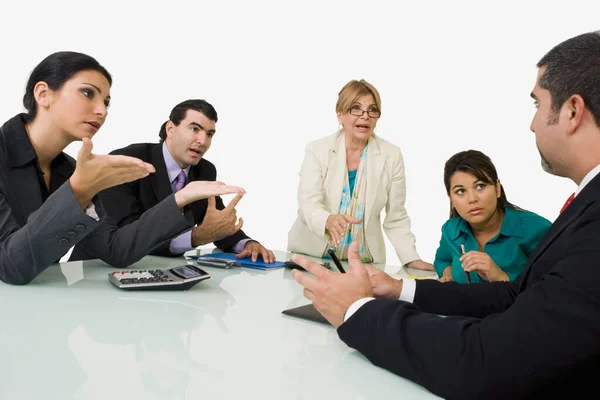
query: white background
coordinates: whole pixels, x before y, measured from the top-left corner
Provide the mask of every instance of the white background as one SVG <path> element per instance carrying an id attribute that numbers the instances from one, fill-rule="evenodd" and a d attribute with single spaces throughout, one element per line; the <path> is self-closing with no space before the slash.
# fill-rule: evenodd
<path id="1" fill-rule="evenodd" d="M 220 180 L 245 187 L 248 193 L 237 207 L 247 233 L 272 249 L 286 249 L 288 231 L 295 218 L 298 175 L 306 143 L 336 131 L 335 104 L 339 90 L 349 80 L 363 78 L 377 86 L 382 98 L 382 115 L 377 128 L 377 134 L 401 147 L 405 158 L 407 179 L 407 206 L 422 259 L 432 261 L 449 207 L 442 179 L 444 162 L 458 150 L 479 149 L 493 158 L 510 201 L 554 221 L 566 197 L 576 188 L 572 182 L 545 174 L 541 169 L 533 135 L 528 128 L 535 109 L 529 95 L 535 80 L 537 61 L 553 46 L 570 37 L 598 28 L 599 1 L 432 1 L 410 2 L 378 1 L 253 1 L 167 1 L 153 6 L 150 2 L 78 1 L 2 2 L 0 33 L 1 74 L 0 121 L 22 111 L 21 100 L 29 72 L 46 56 L 58 50 L 74 50 L 92 55 L 113 74 L 112 105 L 107 122 L 94 139 L 95 151 L 102 154 L 135 142 L 157 141 L 159 128 L 174 105 L 188 98 L 204 98 L 215 106 L 219 114 L 218 130 L 207 158 L 217 166 Z M 399 262 L 388 241 L 388 263 Z M 75 157 L 80 146 L 78 142 L 66 150 Z"/>

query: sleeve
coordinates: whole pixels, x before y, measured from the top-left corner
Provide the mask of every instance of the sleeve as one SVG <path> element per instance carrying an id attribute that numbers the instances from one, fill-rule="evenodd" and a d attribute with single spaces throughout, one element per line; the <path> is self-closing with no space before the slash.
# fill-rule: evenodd
<path id="1" fill-rule="evenodd" d="M 106 189 L 98 194 L 99 199 L 101 200 L 104 208 L 110 218 L 115 222 L 118 227 L 123 227 L 138 220 L 146 210 L 139 198 L 139 181 L 134 181 L 119 185 Z M 158 256 L 169 257 L 176 257 L 181 255 L 180 249 L 171 248 L 171 240 L 168 240 L 153 249 L 150 254 Z M 114 151 L 110 154 L 122 154 Z"/>
<path id="2" fill-rule="evenodd" d="M 316 235 L 321 238 L 325 238 L 325 225 L 328 218 L 331 214 L 326 208 L 324 197 L 324 188 L 323 183 L 325 177 L 323 173 L 324 168 L 312 148 L 313 147 L 310 143 L 305 150 L 305 157 L 302 164 L 300 174 L 300 179 L 298 191 L 298 213 L 300 218 L 309 229 Z"/>
<path id="3" fill-rule="evenodd" d="M 405 172 L 403 158 L 401 153 L 398 149 L 398 156 L 394 161 L 392 181 L 387 200 L 386 209 L 386 215 L 383 224 L 383 228 L 395 250 L 402 264 L 405 265 L 412 261 L 421 259 L 416 250 L 415 238 L 411 230 L 411 222 L 405 207 L 406 193 Z"/>
<path id="4" fill-rule="evenodd" d="M 524 398 L 532 396 L 551 382 L 559 382 L 579 368 L 593 368 L 600 352 L 598 309 L 600 298 L 600 276 L 597 272 L 597 261 L 600 257 L 600 249 L 593 239 L 600 230 L 600 218 L 580 224 L 569 239 L 569 245 L 561 259 L 537 260 L 554 264 L 546 275 L 517 296 L 513 303 L 502 312 L 497 312 L 493 304 L 503 302 L 500 289 L 515 285 L 478 284 L 474 285 L 438 284 L 446 293 L 435 290 L 432 282 L 418 282 L 415 305 L 399 301 L 374 300 L 365 304 L 337 330 L 342 340 L 362 353 L 375 364 L 420 384 L 434 393 L 445 398 Z M 450 299 L 455 309 L 455 315 L 468 315 L 474 307 L 468 300 L 468 294 L 472 294 L 471 303 L 481 302 L 487 305 L 482 317 L 441 317 L 419 307 L 419 296 L 423 288 L 430 302 L 441 304 Z"/>
<path id="5" fill-rule="evenodd" d="M 191 231 L 188 231 L 174 238 L 169 241 L 169 252 L 172 254 L 182 254 L 187 251 L 192 249 L 191 240 Z"/>
<path id="6" fill-rule="evenodd" d="M 123 227 L 136 221 L 141 217 L 146 210 L 138 197 L 139 186 L 139 182 L 135 181 L 115 186 L 104 190 L 97 195 L 101 201 L 106 212 L 118 227 Z M 171 252 L 170 239 L 153 249 L 151 254 L 166 257 L 172 257 L 179 256 L 181 253 Z M 81 252 L 81 244 L 77 250 L 78 255 Z M 87 258 L 91 257 L 90 253 L 86 252 Z M 114 152 L 110 154 L 120 154 Z"/>
<path id="7" fill-rule="evenodd" d="M 14 217 L 11 207 L 6 199 L 4 194 L 0 192 L 0 279 L 6 283 L 15 284 L 27 284 L 49 266 L 58 260 L 76 243 L 98 227 L 101 223 L 86 215 L 78 203 L 67 181 L 49 197 L 39 209 L 30 214 L 25 225 L 21 226 Z"/>
<path id="8" fill-rule="evenodd" d="M 139 187 L 139 181 L 134 181 L 111 187 L 99 193 L 98 195 L 108 216 L 115 222 L 118 227 L 123 227 L 139 219 L 146 210 L 138 197 Z M 176 257 L 182 253 L 172 251 L 170 239 L 152 250 L 151 255 L 167 257 Z M 78 247 L 77 254 L 81 254 L 81 251 Z M 117 151 L 110 154 L 120 154 Z M 89 253 L 86 258 L 90 258 Z"/>
<path id="9" fill-rule="evenodd" d="M 115 222 L 107 215 L 100 201 L 95 202 L 97 212 L 100 216 L 100 224 L 94 231 L 79 242 L 84 251 L 96 258 L 100 258 L 108 264 L 117 267 L 126 267 L 152 252 L 155 248 L 181 233 L 192 228 L 193 224 L 193 217 L 190 209 L 186 206 L 183 211 L 177 206 L 173 193 L 158 204 L 147 211 L 137 220 L 119 228 Z"/>
<path id="10" fill-rule="evenodd" d="M 439 277 L 442 277 L 443 272 L 445 268 L 452 265 L 452 250 L 449 242 L 445 233 L 444 226 L 442 229 L 442 234 L 439 245 L 438 249 L 436 250 L 434 262 L 434 267 Z"/>

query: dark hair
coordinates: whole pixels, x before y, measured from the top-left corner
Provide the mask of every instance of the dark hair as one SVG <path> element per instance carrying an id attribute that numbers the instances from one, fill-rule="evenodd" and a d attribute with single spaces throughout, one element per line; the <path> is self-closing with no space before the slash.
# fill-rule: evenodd
<path id="1" fill-rule="evenodd" d="M 444 182 L 447 194 L 450 195 L 450 182 L 453 175 L 457 172 L 465 172 L 474 175 L 478 180 L 491 185 L 495 185 L 498 181 L 498 177 L 496 169 L 490 158 L 482 152 L 475 150 L 467 150 L 456 154 L 446 161 L 444 169 Z M 507 208 L 520 210 L 520 208 L 512 204 L 507 200 L 504 188 L 500 184 L 501 193 L 497 205 L 498 210 L 503 211 Z M 450 218 L 460 216 L 450 202 Z"/>
<path id="2" fill-rule="evenodd" d="M 162 143 L 167 137 L 166 130 L 166 126 L 169 121 L 173 122 L 177 127 L 185 118 L 188 110 L 194 110 L 200 112 L 212 121 L 217 122 L 218 118 L 215 108 L 208 102 L 202 99 L 191 99 L 180 103 L 173 108 L 167 121 L 161 126 L 159 134 Z"/>
<path id="3" fill-rule="evenodd" d="M 37 114 L 37 103 L 34 96 L 34 89 L 36 84 L 42 81 L 46 83 L 51 90 L 56 91 L 60 89 L 68 79 L 80 71 L 89 70 L 97 71 L 104 75 L 108 81 L 110 86 L 112 85 L 112 78 L 108 71 L 94 58 L 85 54 L 69 51 L 63 51 L 54 53 L 48 56 L 37 65 L 32 72 L 27 83 L 25 93 L 23 97 L 23 105 L 27 111 L 26 118 L 27 122 L 33 120 Z"/>
<path id="4" fill-rule="evenodd" d="M 595 121 L 596 125 L 600 126 L 600 30 L 580 35 L 564 41 L 553 48 L 538 62 L 537 67 L 546 69 L 540 79 L 539 85 L 550 92 L 552 99 L 552 110 L 556 113 L 569 97 L 575 94 L 580 95 L 591 112 Z"/>

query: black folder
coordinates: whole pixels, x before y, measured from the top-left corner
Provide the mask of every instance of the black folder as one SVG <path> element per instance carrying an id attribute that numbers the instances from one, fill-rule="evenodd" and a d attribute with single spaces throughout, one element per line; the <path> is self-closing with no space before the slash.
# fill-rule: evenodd
<path id="1" fill-rule="evenodd" d="M 282 311 L 283 314 L 300 318 L 322 323 L 329 324 L 329 322 L 314 308 L 313 304 L 309 304 L 302 306 L 298 307 L 289 309 Z"/>

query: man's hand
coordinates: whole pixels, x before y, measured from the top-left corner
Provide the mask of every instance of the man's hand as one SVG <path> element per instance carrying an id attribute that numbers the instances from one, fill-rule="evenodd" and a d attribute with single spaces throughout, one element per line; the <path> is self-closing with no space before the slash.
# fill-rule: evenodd
<path id="1" fill-rule="evenodd" d="M 490 282 L 499 281 L 508 281 L 509 279 L 508 275 L 500 269 L 487 253 L 476 251 L 469 251 L 460 258 L 463 269 L 467 272 L 475 271 L 480 276 L 484 279 Z"/>
<path id="2" fill-rule="evenodd" d="M 203 199 L 222 195 L 235 193 L 239 195 L 245 194 L 245 190 L 241 187 L 226 185 L 225 183 L 218 181 L 193 181 L 189 183 L 182 189 L 175 193 L 175 200 L 179 208 L 181 208 L 193 202 Z"/>
<path id="3" fill-rule="evenodd" d="M 346 228 L 348 224 L 357 224 L 362 222 L 362 219 L 356 219 L 351 217 L 347 215 L 335 214 L 331 214 L 326 221 L 326 225 L 325 227 L 326 231 L 331 237 L 333 243 L 332 244 L 336 246 L 340 246 L 341 239 L 345 232 Z"/>
<path id="4" fill-rule="evenodd" d="M 403 281 L 395 279 L 383 271 L 369 265 L 365 265 L 369 278 L 374 296 L 378 298 L 385 298 L 398 300 L 402 291 Z"/>
<path id="5" fill-rule="evenodd" d="M 192 233 L 192 246 L 196 247 L 216 241 L 220 240 L 232 235 L 243 227 L 243 219 L 239 217 L 239 223 L 237 219 L 235 207 L 244 195 L 240 193 L 222 210 L 216 209 L 216 200 L 214 196 L 208 198 L 208 204 L 206 213 L 201 224 L 193 228 Z"/>
<path id="6" fill-rule="evenodd" d="M 93 197 L 99 192 L 110 187 L 139 179 L 147 176 L 155 171 L 153 166 L 136 158 L 120 155 L 97 155 L 92 153 L 93 145 L 92 141 L 88 138 L 82 138 L 82 146 L 78 154 L 76 168 L 73 174 L 69 179 L 71 187 L 76 198 L 82 209 L 86 208 Z"/>
<path id="7" fill-rule="evenodd" d="M 276 260 L 273 252 L 267 249 L 258 242 L 253 240 L 249 240 L 245 245 L 243 251 L 239 253 L 236 257 L 239 258 L 251 257 L 252 261 L 255 263 L 260 255 L 265 263 L 272 263 Z"/>
<path id="8" fill-rule="evenodd" d="M 291 272 L 297 282 L 304 287 L 304 296 L 311 300 L 316 309 L 337 329 L 344 321 L 345 313 L 354 302 L 362 298 L 373 296 L 369 275 L 361 261 L 357 242 L 353 242 L 349 248 L 348 257 L 350 267 L 346 274 L 331 272 L 316 262 L 299 255 L 293 255 L 293 261 L 300 265 L 307 271 L 313 274 L 315 279 L 297 269 Z"/>

